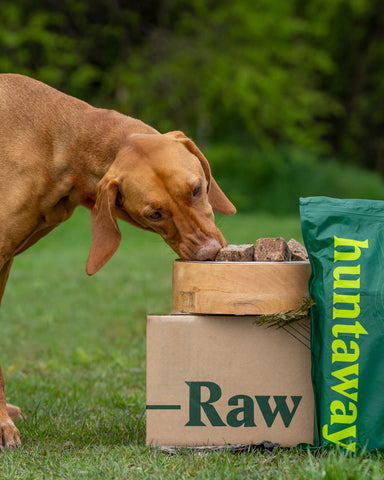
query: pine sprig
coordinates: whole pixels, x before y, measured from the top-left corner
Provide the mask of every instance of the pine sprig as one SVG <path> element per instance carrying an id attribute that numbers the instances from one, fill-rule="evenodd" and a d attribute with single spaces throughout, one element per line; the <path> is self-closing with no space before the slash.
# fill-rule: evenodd
<path id="1" fill-rule="evenodd" d="M 304 297 L 302 305 L 298 310 L 291 310 L 286 312 L 280 313 L 270 314 L 258 316 L 254 323 L 267 325 L 269 327 L 274 327 L 281 328 L 292 323 L 309 317 L 309 311 L 310 307 L 314 305 L 315 302 L 309 297 Z"/>

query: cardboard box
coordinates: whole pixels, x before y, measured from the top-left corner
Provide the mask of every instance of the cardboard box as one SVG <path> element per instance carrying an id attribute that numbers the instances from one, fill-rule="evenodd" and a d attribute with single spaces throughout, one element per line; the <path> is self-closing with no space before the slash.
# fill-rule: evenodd
<path id="1" fill-rule="evenodd" d="M 280 328 L 255 325 L 256 316 L 240 316 L 164 315 L 147 317 L 147 444 L 162 446 L 202 446 L 207 445 L 246 444 L 270 441 L 285 447 L 313 441 L 314 404 L 311 377 L 309 321 L 295 322 L 292 326 Z"/>
<path id="2" fill-rule="evenodd" d="M 311 271 L 310 262 L 202 262 L 174 261 L 173 266 L 173 282 L 172 313 L 224 314 L 229 315 L 260 315 L 284 312 L 298 309 L 302 306 L 303 298 L 308 296 L 308 282 Z"/>

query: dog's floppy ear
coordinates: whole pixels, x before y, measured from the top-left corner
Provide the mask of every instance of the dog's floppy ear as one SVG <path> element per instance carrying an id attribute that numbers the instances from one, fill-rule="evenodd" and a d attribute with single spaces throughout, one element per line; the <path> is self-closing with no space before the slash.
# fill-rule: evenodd
<path id="1" fill-rule="evenodd" d="M 165 134 L 183 143 L 187 149 L 199 159 L 204 171 L 208 184 L 208 198 L 213 210 L 219 213 L 229 215 L 236 213 L 236 209 L 235 207 L 226 196 L 217 183 L 211 174 L 210 166 L 206 158 L 200 150 L 191 139 L 186 136 L 182 131 L 173 131 Z"/>
<path id="2" fill-rule="evenodd" d="M 118 183 L 114 180 L 102 179 L 99 184 L 97 196 L 95 205 L 92 210 L 92 244 L 86 266 L 86 271 L 88 275 L 94 275 L 113 255 L 119 246 L 121 239 L 121 234 L 116 220 L 115 205 L 118 192 Z"/>

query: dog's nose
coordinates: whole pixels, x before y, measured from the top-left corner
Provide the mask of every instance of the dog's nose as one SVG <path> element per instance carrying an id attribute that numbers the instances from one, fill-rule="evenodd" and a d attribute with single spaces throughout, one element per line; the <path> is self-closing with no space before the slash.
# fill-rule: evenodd
<path id="1" fill-rule="evenodd" d="M 200 248 L 196 254 L 196 260 L 202 261 L 207 260 L 214 260 L 218 252 L 221 248 L 222 246 L 217 240 L 213 239 L 212 239 Z"/>

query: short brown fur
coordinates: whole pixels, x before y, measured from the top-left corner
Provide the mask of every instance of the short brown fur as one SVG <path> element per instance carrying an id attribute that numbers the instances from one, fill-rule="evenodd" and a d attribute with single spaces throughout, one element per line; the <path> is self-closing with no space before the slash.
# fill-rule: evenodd
<path id="1" fill-rule="evenodd" d="M 97 109 L 82 101 L 64 94 L 38 81 L 16 74 L 1 74 L 0 80 L 0 302 L 14 257 L 28 248 L 58 225 L 69 218 L 77 206 L 82 205 L 91 210 L 93 240 L 86 268 L 89 275 L 96 273 L 111 257 L 119 246 L 121 236 L 116 218 L 120 218 L 140 228 L 159 233 L 181 258 L 189 260 L 203 260 L 213 258 L 226 241 L 214 223 L 213 210 L 226 214 L 235 214 L 235 209 L 213 179 L 208 162 L 196 145 L 181 132 L 172 132 L 164 135 L 140 121 L 111 110 Z M 17 447 L 20 443 L 20 435 L 12 420 L 23 416 L 18 408 L 5 403 L 4 378 L 0 367 L 0 449 Z"/>

